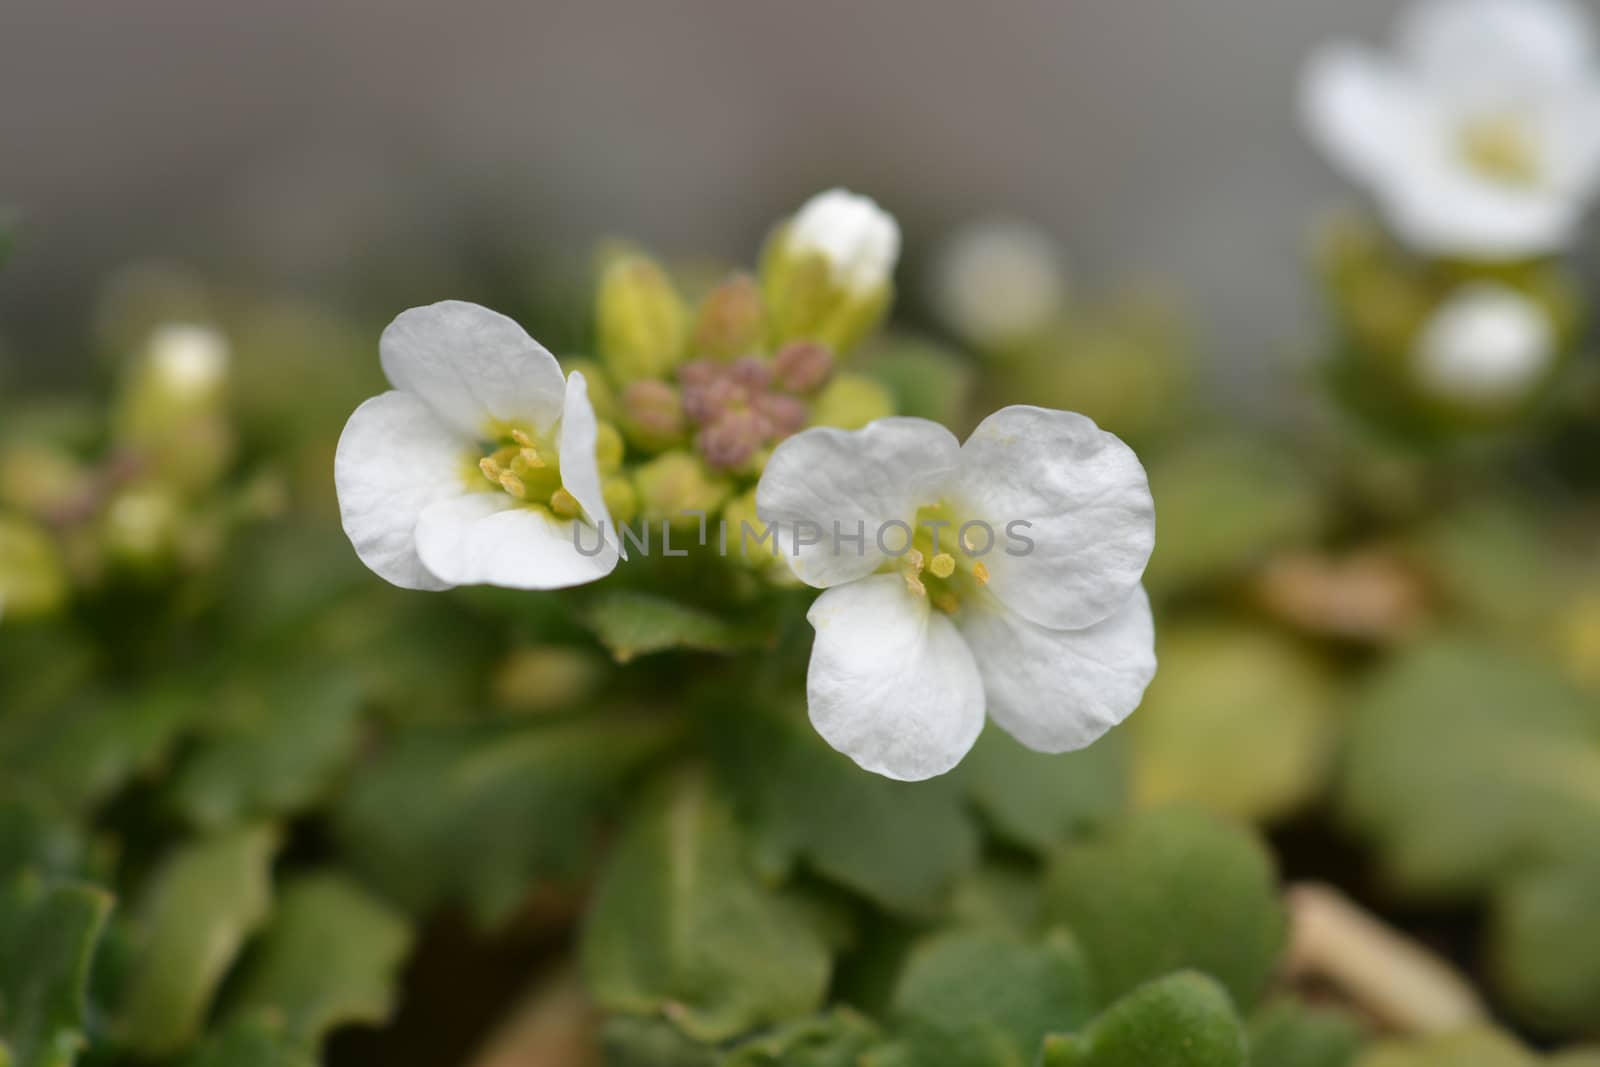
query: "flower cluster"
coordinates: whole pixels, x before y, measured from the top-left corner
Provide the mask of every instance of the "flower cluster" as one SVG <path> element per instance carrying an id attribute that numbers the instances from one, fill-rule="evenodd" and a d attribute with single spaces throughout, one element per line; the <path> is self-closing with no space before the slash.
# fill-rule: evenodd
<path id="1" fill-rule="evenodd" d="M 666 269 L 634 252 L 605 265 L 597 299 L 598 360 L 559 361 L 511 320 L 474 304 L 447 302 L 403 312 L 384 333 L 379 350 L 392 390 L 365 402 L 350 419 L 339 444 L 335 474 L 345 529 L 364 563 L 397 586 L 433 590 L 483 583 L 521 589 L 555 589 L 601 580 L 627 558 L 631 521 L 673 523 L 687 515 L 752 525 L 798 580 L 824 590 L 807 615 L 816 631 L 807 688 L 812 720 L 824 738 L 869 770 L 898 779 L 930 778 L 955 766 L 974 743 L 988 714 L 1027 745 L 1050 753 L 1084 747 L 1135 709 L 1154 670 L 1151 610 L 1139 582 L 1153 543 L 1153 508 L 1143 469 L 1131 449 L 1080 414 L 1014 406 L 990 416 L 963 446 L 940 424 L 885 411 L 882 387 L 839 366 L 886 312 L 900 236 L 895 221 L 869 200 L 837 190 L 816 197 L 773 233 L 758 278 L 736 273 L 709 291 L 692 312 Z M 802 524 L 821 530 L 851 527 L 854 547 L 798 534 Z M 886 523 L 905 531 L 897 550 L 884 545 Z M 779 579 L 770 558 L 757 571 Z"/>

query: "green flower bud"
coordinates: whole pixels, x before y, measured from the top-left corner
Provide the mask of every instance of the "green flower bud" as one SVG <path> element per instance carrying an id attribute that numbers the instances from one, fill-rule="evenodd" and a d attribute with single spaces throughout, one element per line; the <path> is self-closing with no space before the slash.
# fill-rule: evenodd
<path id="1" fill-rule="evenodd" d="M 139 453 L 156 476 L 183 488 L 200 488 L 217 481 L 232 459 L 234 434 L 227 418 L 225 394 L 230 357 L 227 339 L 210 327 L 174 323 L 155 330 L 136 364 L 121 396 L 115 422 L 117 441 Z"/>
<path id="2" fill-rule="evenodd" d="M 631 383 L 623 391 L 620 403 L 621 426 L 629 442 L 646 451 L 656 452 L 682 444 L 685 437 L 685 417 L 681 395 L 677 389 L 665 382 L 646 380 Z"/>
<path id="3" fill-rule="evenodd" d="M 178 547 L 181 517 L 178 499 L 172 492 L 157 485 L 147 485 L 122 491 L 111 499 L 102 516 L 100 529 L 102 548 L 108 558 L 137 570 L 155 569 L 170 563 Z"/>
<path id="4" fill-rule="evenodd" d="M 664 270 L 652 260 L 635 253 L 613 259 L 602 275 L 598 298 L 598 328 L 600 355 L 614 379 L 623 383 L 667 377 L 685 354 L 688 325 L 686 308 Z"/>
<path id="5" fill-rule="evenodd" d="M 842 374 L 835 376 L 817 396 L 812 410 L 811 425 L 832 426 L 847 429 L 858 429 L 875 420 L 893 415 L 895 411 L 894 397 L 888 388 L 876 380 L 862 375 Z"/>
<path id="6" fill-rule="evenodd" d="M 638 495 L 632 482 L 625 477 L 617 476 L 605 479 L 602 485 L 602 494 L 604 502 L 614 524 L 624 524 L 632 521 L 638 511 Z"/>
<path id="7" fill-rule="evenodd" d="M 564 370 L 569 374 L 575 371 L 582 373 L 586 383 L 589 399 L 599 420 L 616 421 L 619 416 L 619 407 L 616 392 L 603 365 L 597 360 L 585 358 L 570 358 L 561 361 Z"/>
<path id="8" fill-rule="evenodd" d="M 899 251 L 900 235 L 896 221 L 869 199 L 836 189 L 816 196 L 773 235 L 763 256 L 762 283 L 771 318 L 773 339 L 779 343 L 802 338 L 821 341 L 842 355 L 861 341 L 881 322 L 893 298 L 892 274 Z"/>
<path id="9" fill-rule="evenodd" d="M 44 531 L 27 520 L 13 516 L 0 516 L 0 624 L 50 615 L 60 608 L 68 595 L 68 582 L 65 568 L 56 547 Z"/>
<path id="10" fill-rule="evenodd" d="M 767 327 L 766 312 L 759 286 L 749 275 L 737 274 L 720 284 L 709 293 L 700 306 L 694 327 L 692 349 L 696 355 L 727 362 L 744 355 L 762 352 L 765 344 Z"/>
<path id="11" fill-rule="evenodd" d="M 603 474 L 613 473 L 620 468 L 624 454 L 625 448 L 622 436 L 615 426 L 605 421 L 600 421 L 597 425 L 597 431 L 595 452 L 598 467 Z"/>
<path id="12" fill-rule="evenodd" d="M 495 672 L 491 686 L 495 703 L 514 712 L 535 715 L 570 710 L 577 707 L 596 690 L 603 679 L 604 665 L 590 653 L 578 648 L 555 645 L 525 647 L 511 652 Z"/>
<path id="13" fill-rule="evenodd" d="M 79 503 L 93 496 L 96 478 L 77 459 L 65 451 L 43 444 L 20 443 L 0 453 L 0 505 L 9 506 L 35 516 L 57 516 L 73 511 Z"/>
<path id="14" fill-rule="evenodd" d="M 635 481 L 639 502 L 639 514 L 647 521 L 653 523 L 663 520 L 680 527 L 698 527 L 699 519 L 688 512 L 703 512 L 708 516 L 715 513 L 730 493 L 731 485 L 726 479 L 714 476 L 698 457 L 686 451 L 670 451 L 659 456 L 635 470 Z"/>

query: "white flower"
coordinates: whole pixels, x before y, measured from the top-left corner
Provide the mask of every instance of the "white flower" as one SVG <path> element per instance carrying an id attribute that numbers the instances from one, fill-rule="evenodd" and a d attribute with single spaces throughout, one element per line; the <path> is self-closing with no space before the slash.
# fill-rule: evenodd
<path id="1" fill-rule="evenodd" d="M 349 419 L 336 449 L 335 478 L 344 528 L 362 561 L 381 577 L 403 588 L 438 590 L 457 585 L 486 584 L 529 589 L 563 588 L 592 581 L 607 575 L 619 561 L 615 544 L 591 532 L 579 542 L 575 522 L 610 530 L 596 455 L 597 420 L 580 372 L 564 379 L 555 358 L 511 319 L 470 302 L 448 301 L 403 312 L 384 331 L 380 344 L 381 365 L 394 389 L 364 402 Z"/>
<path id="2" fill-rule="evenodd" d="M 869 198 L 836 188 L 813 196 L 792 219 L 786 240 L 793 251 L 819 253 L 829 262 L 834 283 L 857 293 L 876 290 L 888 284 L 899 256 L 901 237 L 897 221 Z"/>
<path id="3" fill-rule="evenodd" d="M 1144 470 L 1132 450 L 1083 415 L 1015 405 L 987 417 L 963 446 L 940 424 L 917 418 L 886 418 L 855 432 L 816 427 L 787 440 L 774 451 L 757 490 L 760 520 L 777 527 L 780 549 L 799 579 L 824 590 L 807 614 L 816 632 L 808 676 L 809 717 L 823 738 L 867 769 L 902 781 L 928 778 L 953 768 L 976 741 L 987 713 L 1028 747 L 1054 753 L 1085 747 L 1133 711 L 1155 670 L 1151 610 L 1140 581 L 1154 541 L 1153 506 Z"/>
<path id="4" fill-rule="evenodd" d="M 992 221 L 967 225 L 946 241 L 936 260 L 931 293 L 933 305 L 952 329 L 969 342 L 980 345 L 1002 344 L 1032 335 L 1048 325 L 1063 309 L 1067 288 L 1067 269 L 1056 242 L 1040 230 L 1014 221 Z"/>
<path id="5" fill-rule="evenodd" d="M 1478 259 L 1517 258 L 1559 251 L 1574 238 L 1586 203 L 1600 181 L 1600 72 L 1586 15 L 1572 0 L 1419 0 L 1401 21 L 1393 59 L 1351 42 L 1325 46 L 1310 61 L 1304 82 L 1303 111 L 1311 133 L 1336 163 L 1372 189 L 1396 231 L 1422 252 Z"/>
<path id="6" fill-rule="evenodd" d="M 1420 384 L 1434 397 L 1473 404 L 1503 404 L 1521 401 L 1548 372 L 1557 351 L 1552 325 L 1544 310 L 1517 290 L 1499 283 L 1475 282 L 1459 287 L 1429 319 L 1418 338 L 1414 354 L 1414 372 Z"/>

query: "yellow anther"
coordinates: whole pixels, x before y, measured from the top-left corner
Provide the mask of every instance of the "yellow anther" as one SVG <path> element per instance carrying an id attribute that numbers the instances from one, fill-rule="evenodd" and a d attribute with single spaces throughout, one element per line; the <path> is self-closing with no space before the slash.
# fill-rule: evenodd
<path id="1" fill-rule="evenodd" d="M 939 610 L 947 614 L 955 614 L 959 606 L 959 601 L 952 593 L 944 592 L 933 598 L 932 602 Z"/>
<path id="2" fill-rule="evenodd" d="M 549 502 L 551 509 L 556 515 L 567 518 L 576 518 L 581 516 L 582 512 L 581 506 L 577 500 L 569 491 L 562 487 L 554 491 L 551 496 Z"/>
<path id="3" fill-rule="evenodd" d="M 498 484 L 501 479 L 501 471 L 498 465 L 492 457 L 484 457 L 479 460 L 479 469 L 489 481 Z"/>
<path id="4" fill-rule="evenodd" d="M 911 548 L 907 554 L 907 565 L 913 573 L 919 573 L 924 569 L 925 563 L 925 558 L 922 552 L 915 548 Z"/>
<path id="5" fill-rule="evenodd" d="M 928 568 L 936 578 L 943 579 L 950 577 L 955 569 L 955 560 L 950 554 L 941 552 L 933 557 Z"/>
<path id="6" fill-rule="evenodd" d="M 974 564 L 973 572 L 976 579 L 980 586 L 987 585 L 989 581 L 990 577 L 988 569 L 984 563 L 980 561 Z"/>
<path id="7" fill-rule="evenodd" d="M 510 471 L 501 471 L 498 478 L 499 483 L 505 492 L 518 499 L 526 499 L 526 487 L 522 480 L 514 473 Z"/>
<path id="8" fill-rule="evenodd" d="M 927 597 L 927 592 L 926 587 L 916 574 L 908 572 L 904 574 L 904 579 L 910 592 L 918 596 Z"/>
<path id="9" fill-rule="evenodd" d="M 518 445 L 524 448 L 533 448 L 535 443 L 532 438 L 524 431 L 520 429 L 512 429 L 510 435 L 513 441 Z"/>
<path id="10" fill-rule="evenodd" d="M 522 448 L 518 454 L 518 459 L 527 467 L 533 469 L 545 468 L 546 464 L 535 448 L 530 446 Z"/>

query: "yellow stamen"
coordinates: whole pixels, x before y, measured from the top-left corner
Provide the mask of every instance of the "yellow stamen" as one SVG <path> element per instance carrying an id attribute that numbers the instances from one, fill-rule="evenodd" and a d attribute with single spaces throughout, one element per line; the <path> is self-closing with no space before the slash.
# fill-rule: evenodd
<path id="1" fill-rule="evenodd" d="M 1537 144 L 1530 132 L 1527 123 L 1514 114 L 1481 116 L 1465 124 L 1459 135 L 1459 151 L 1467 163 L 1485 177 L 1508 185 L 1529 187 L 1540 180 L 1540 162 Z"/>
<path id="2" fill-rule="evenodd" d="M 514 473 L 508 470 L 500 473 L 498 480 L 505 492 L 518 499 L 526 499 L 526 487 L 522 480 Z"/>
<path id="3" fill-rule="evenodd" d="M 975 578 L 980 586 L 985 586 L 988 584 L 990 577 L 988 569 L 984 563 L 980 561 L 974 564 L 973 573 Z"/>
<path id="4" fill-rule="evenodd" d="M 528 446 L 521 449 L 517 458 L 527 467 L 533 469 L 545 468 L 546 464 L 535 448 Z"/>
<path id="5" fill-rule="evenodd" d="M 484 457 L 479 460 L 479 469 L 489 481 L 498 484 L 501 479 L 501 470 L 492 457 Z"/>
<path id="6" fill-rule="evenodd" d="M 554 491 L 550 498 L 550 506 L 552 511 L 559 516 L 567 518 L 576 518 L 582 515 L 582 509 L 576 498 L 563 487 Z"/>
<path id="7" fill-rule="evenodd" d="M 940 579 L 950 578 L 955 569 L 955 560 L 950 554 L 941 552 L 933 557 L 929 569 L 934 576 Z"/>
<path id="8" fill-rule="evenodd" d="M 925 586 L 915 573 L 904 573 L 904 579 L 909 590 L 916 595 L 926 597 L 927 591 Z"/>
<path id="9" fill-rule="evenodd" d="M 915 548 L 911 548 L 907 554 L 907 565 L 913 573 L 919 573 L 924 569 L 925 563 L 925 558 L 922 552 Z"/>
<path id="10" fill-rule="evenodd" d="M 529 448 L 534 447 L 534 442 L 530 435 L 520 429 L 512 429 L 510 433 L 511 438 L 516 444 L 525 448 Z"/>
<path id="11" fill-rule="evenodd" d="M 953 594 L 946 592 L 933 598 L 933 605 L 946 614 L 954 614 L 959 606 L 959 601 Z"/>

